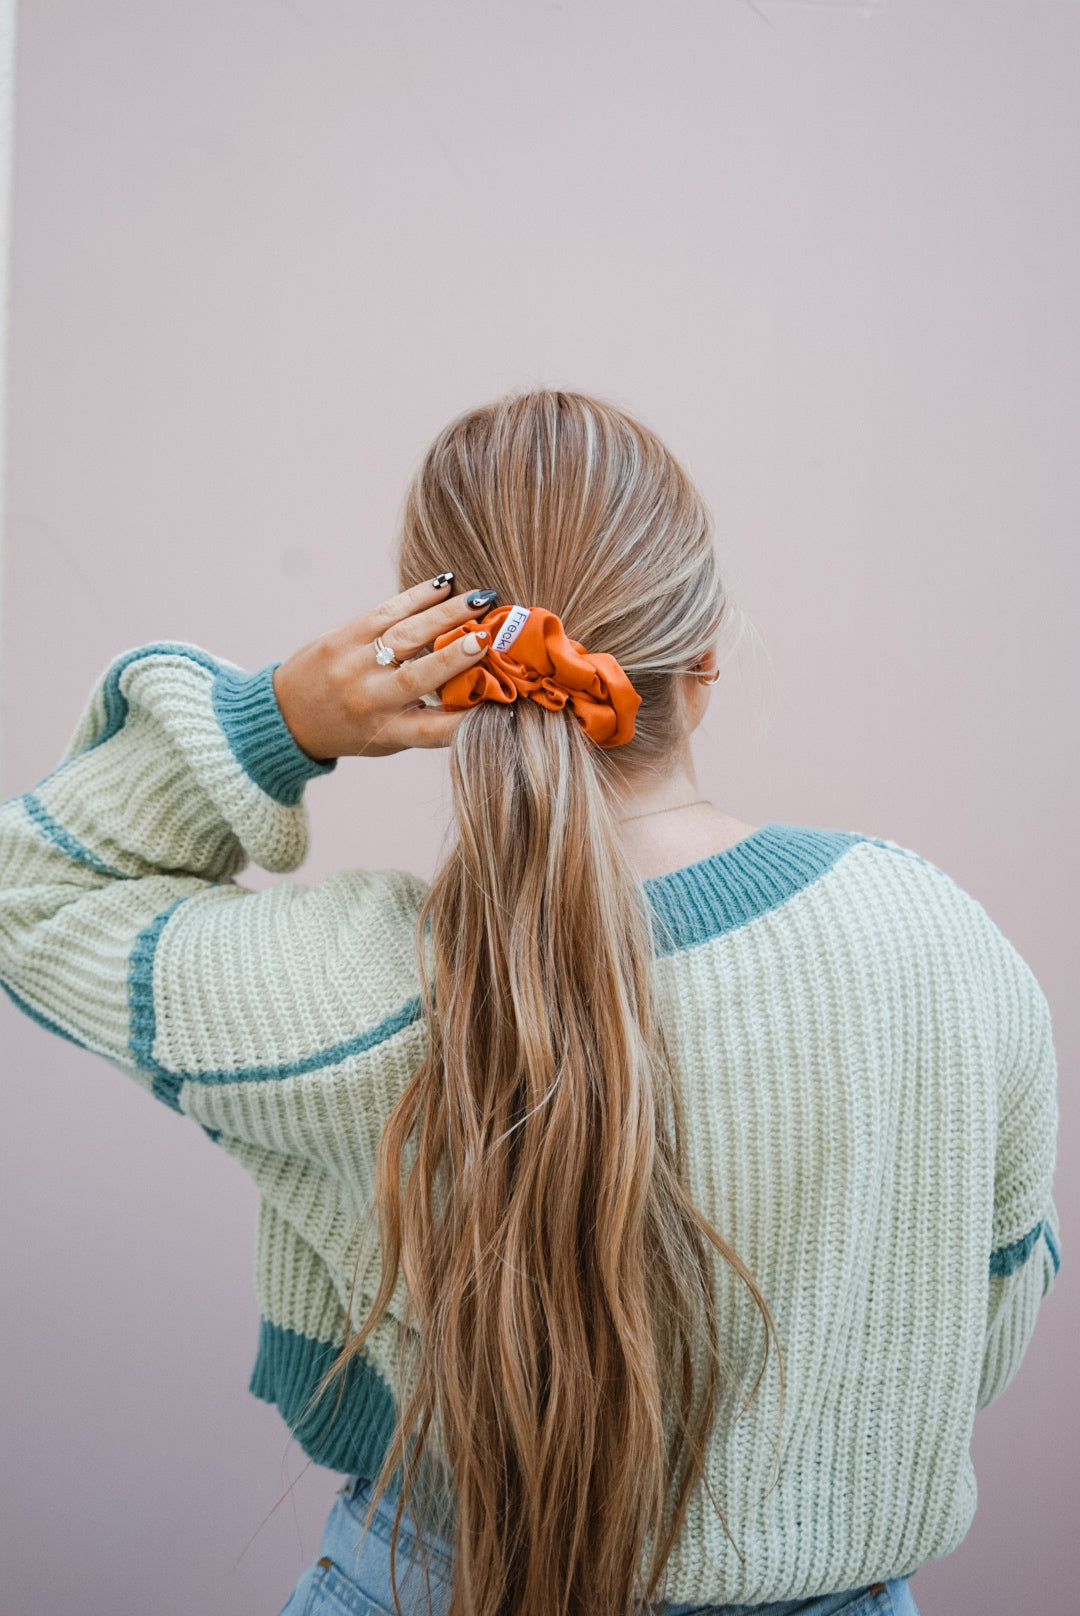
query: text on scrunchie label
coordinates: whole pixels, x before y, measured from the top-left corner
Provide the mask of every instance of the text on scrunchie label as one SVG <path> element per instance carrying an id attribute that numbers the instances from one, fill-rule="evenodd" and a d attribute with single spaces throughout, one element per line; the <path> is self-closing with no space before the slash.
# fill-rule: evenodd
<path id="1" fill-rule="evenodd" d="M 523 629 L 530 613 L 530 608 L 513 604 L 493 643 L 493 650 L 500 652 L 507 650 Z"/>

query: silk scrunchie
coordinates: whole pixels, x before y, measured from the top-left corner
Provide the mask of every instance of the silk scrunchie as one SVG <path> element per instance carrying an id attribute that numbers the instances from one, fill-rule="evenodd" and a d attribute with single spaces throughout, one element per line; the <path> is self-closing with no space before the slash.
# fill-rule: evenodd
<path id="1" fill-rule="evenodd" d="M 558 615 L 541 607 L 529 608 L 527 620 L 504 652 L 494 649 L 499 630 L 511 611 L 523 609 L 508 605 L 495 608 L 479 620 L 471 620 L 436 638 L 432 647 L 437 650 L 482 627 L 492 635 L 492 642 L 481 661 L 457 674 L 439 688 L 444 711 L 466 710 L 486 699 L 510 704 L 522 695 L 551 710 L 561 710 L 569 702 L 581 727 L 593 744 L 606 749 L 626 743 L 634 736 L 636 714 L 641 699 L 617 660 L 606 653 L 588 653 L 581 644 L 568 638 Z"/>

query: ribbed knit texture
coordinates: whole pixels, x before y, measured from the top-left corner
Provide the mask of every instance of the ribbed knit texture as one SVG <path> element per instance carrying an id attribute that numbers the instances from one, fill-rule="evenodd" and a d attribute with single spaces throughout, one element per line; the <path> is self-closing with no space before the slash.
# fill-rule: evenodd
<path id="1" fill-rule="evenodd" d="M 708 1476 L 739 1553 L 699 1487 L 669 1565 L 668 1601 L 754 1604 L 804 1597 L 904 1575 L 961 1541 L 976 1503 L 969 1445 L 975 1410 L 999 1394 L 1016 1372 L 1058 1265 L 1058 1222 L 1051 1195 L 1057 1122 L 1055 1057 L 1048 1005 L 1029 968 L 975 900 L 928 861 L 894 843 L 850 832 L 771 823 L 727 851 L 645 884 L 654 920 L 656 994 L 687 1110 L 689 1192 L 748 1264 L 772 1309 L 785 1359 L 786 1413 L 778 1441 L 779 1382 L 774 1359 L 756 1401 L 740 1415 L 734 1395 L 723 1408 L 709 1451 Z M 16 1003 L 45 1027 L 109 1058 L 241 1162 L 261 1191 L 255 1286 L 263 1319 L 251 1391 L 276 1404 L 310 1455 L 336 1470 L 374 1475 L 393 1426 L 403 1286 L 350 1376 L 340 1412 L 309 1398 L 342 1339 L 358 1249 L 354 1321 L 367 1313 L 380 1266 L 371 1212 L 376 1144 L 384 1121 L 423 1056 L 425 1035 L 413 940 L 425 884 L 402 871 L 345 870 L 310 889 L 292 881 L 255 893 L 235 880 L 248 862 L 287 873 L 307 854 L 304 782 L 330 771 L 296 748 L 273 697 L 273 664 L 252 675 L 191 645 L 141 646 L 115 659 L 94 690 L 61 763 L 35 790 L 0 806 L 0 979 Z M 761 1361 L 761 1321 L 727 1268 L 716 1264 L 720 1333 L 745 1388 Z"/>

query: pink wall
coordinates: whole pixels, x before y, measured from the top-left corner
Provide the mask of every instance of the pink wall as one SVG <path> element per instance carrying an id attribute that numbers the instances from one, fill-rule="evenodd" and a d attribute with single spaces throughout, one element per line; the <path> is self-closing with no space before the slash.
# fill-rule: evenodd
<path id="1" fill-rule="evenodd" d="M 755 0 L 452 0 L 217 0 L 208 4 L 23 1 L 19 22 L 5 627 L 5 796 L 33 785 L 58 759 L 92 679 L 115 652 L 154 637 L 186 638 L 253 668 L 390 592 L 388 549 L 405 480 L 423 444 L 451 413 L 512 386 L 548 380 L 593 389 L 639 411 L 682 453 L 712 503 L 730 580 L 756 626 L 721 684 L 698 749 L 702 785 L 730 813 L 882 833 L 921 851 L 975 893 L 1033 966 L 1051 1000 L 1062 1067 L 1062 1160 L 1074 1155 L 1080 1123 L 1072 1076 L 1079 1037 L 1075 975 L 1076 669 L 1080 231 L 1080 6 L 1020 0 L 902 0 L 863 5 Z M 276 1415 L 245 1393 L 254 1344 L 253 1192 L 234 1164 L 103 1063 L 41 1032 L 1 1004 L 5 1348 L 0 1609 L 24 1616 L 270 1616 L 316 1548 L 336 1478 L 311 1470 L 261 1530 L 256 1529 L 302 1464 Z M 1075 1616 L 1076 1455 L 1079 1451 L 1076 1177 L 1061 1169 L 1065 1265 L 1017 1383 L 976 1427 L 980 1512 L 965 1544 L 914 1581 L 923 1616 Z M 348 764 L 309 793 L 315 840 L 306 881 L 349 862 L 432 869 L 444 813 L 442 757 Z"/>

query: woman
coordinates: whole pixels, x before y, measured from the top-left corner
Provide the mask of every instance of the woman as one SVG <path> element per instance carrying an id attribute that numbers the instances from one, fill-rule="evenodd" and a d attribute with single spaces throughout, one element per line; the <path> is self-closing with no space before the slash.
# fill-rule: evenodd
<path id="1" fill-rule="evenodd" d="M 143 645 L 103 674 L 62 763 L 37 789 L 3 806 L 0 973 L 27 1013 L 116 1062 L 248 1167 L 261 1191 L 257 1285 L 264 1322 L 251 1390 L 276 1403 L 310 1456 L 349 1477 L 288 1613 L 428 1609 L 464 1616 L 621 1616 L 628 1611 L 913 1612 L 907 1576 L 963 1538 L 974 1512 L 971 1421 L 1015 1372 L 1058 1264 L 1054 1205 L 1055 1061 L 1048 1006 L 1029 969 L 974 899 L 918 854 L 858 833 L 740 822 L 700 799 L 688 745 L 713 683 L 725 601 L 701 497 L 656 437 L 618 411 L 579 395 L 538 391 L 465 414 L 436 439 L 410 489 L 400 549 L 400 595 L 253 676 L 188 644 Z M 449 746 L 458 839 L 430 889 L 404 872 L 343 871 L 310 890 L 291 883 L 253 894 L 234 881 L 247 862 L 292 871 L 307 851 L 303 787 L 347 755 L 384 756 L 409 746 Z"/>

